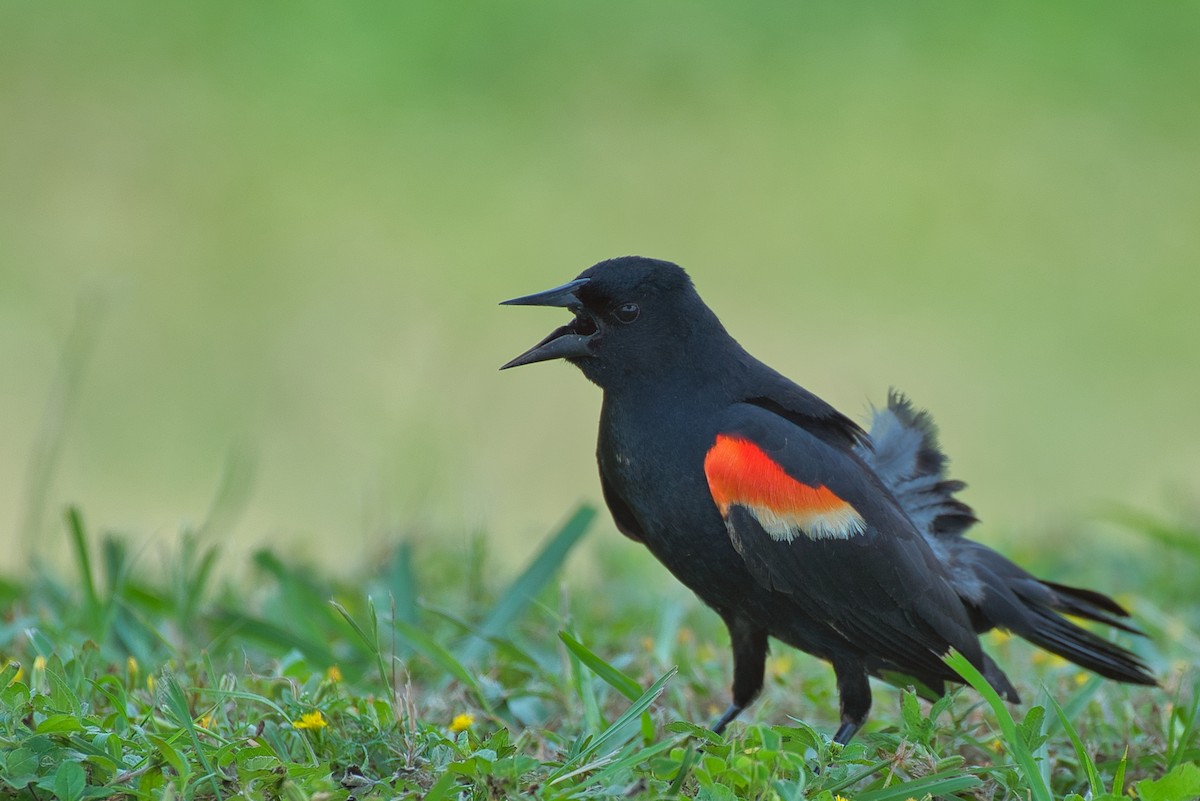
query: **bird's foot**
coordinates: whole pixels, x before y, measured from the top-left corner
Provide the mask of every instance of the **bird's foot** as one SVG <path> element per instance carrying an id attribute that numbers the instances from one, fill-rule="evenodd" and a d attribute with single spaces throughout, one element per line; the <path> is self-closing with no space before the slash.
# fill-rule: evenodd
<path id="1" fill-rule="evenodd" d="M 846 746 L 860 728 L 860 723 L 847 721 L 842 723 L 833 738 L 833 742 L 841 746 Z"/>
<path id="2" fill-rule="evenodd" d="M 715 721 L 711 728 L 714 733 L 720 734 L 732 720 L 738 717 L 745 707 L 735 704 L 731 704 L 717 721 Z"/>

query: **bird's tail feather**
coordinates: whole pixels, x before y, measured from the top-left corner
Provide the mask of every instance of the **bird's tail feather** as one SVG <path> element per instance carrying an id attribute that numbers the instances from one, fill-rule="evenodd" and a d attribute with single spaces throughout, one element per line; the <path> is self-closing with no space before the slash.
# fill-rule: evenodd
<path id="1" fill-rule="evenodd" d="M 980 543 L 965 539 L 962 534 L 977 521 L 971 508 L 953 496 L 966 485 L 945 476 L 947 459 L 938 446 L 936 426 L 926 412 L 915 409 L 907 398 L 893 391 L 889 395 L 887 408 L 874 412 L 870 433 L 871 447 L 859 451 L 892 493 L 947 571 L 952 585 L 969 609 L 976 628 L 980 633 L 999 626 L 1081 666 L 1112 679 L 1139 684 L 1156 684 L 1147 667 L 1133 654 L 1061 616 L 1072 615 L 1135 634 L 1142 633 L 1125 621 L 1129 613 L 1109 597 L 1095 591 L 1039 580 L 1003 556 Z"/>
<path id="2" fill-rule="evenodd" d="M 1129 614 L 1124 608 L 1107 596 L 1095 591 L 1073 587 L 1043 580 L 1038 580 L 1040 584 L 1052 591 L 1059 602 L 1055 609 L 1062 613 L 1095 621 L 1130 633 L 1141 634 L 1139 630 L 1118 618 L 1128 618 Z"/>
<path id="3" fill-rule="evenodd" d="M 870 447 L 861 446 L 859 452 L 892 493 L 917 528 L 927 537 L 960 535 L 977 521 L 972 508 L 953 496 L 967 486 L 962 482 L 946 478 L 945 470 L 948 460 L 938 445 L 936 425 L 928 413 L 915 408 L 903 394 L 893 390 L 889 392 L 887 407 L 873 412 L 869 435 Z"/>
<path id="4" fill-rule="evenodd" d="M 1031 622 L 1016 632 L 1029 641 L 1078 665 L 1108 678 L 1133 684 L 1156 685 L 1157 681 L 1143 662 L 1130 652 L 1106 640 L 1043 607 L 1031 610 Z M 1123 625 L 1124 630 L 1134 630 Z"/>

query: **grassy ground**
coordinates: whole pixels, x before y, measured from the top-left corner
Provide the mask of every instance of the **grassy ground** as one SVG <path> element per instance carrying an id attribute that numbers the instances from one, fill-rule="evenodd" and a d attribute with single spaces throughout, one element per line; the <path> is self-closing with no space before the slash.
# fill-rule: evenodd
<path id="1" fill-rule="evenodd" d="M 1024 798 L 1127 790 L 1164 801 L 1187 797 L 1196 744 L 1196 513 L 1182 526 L 1108 510 L 1105 525 L 1073 522 L 1114 501 L 1159 509 L 1171 489 L 1184 510 L 1200 495 L 1198 317 L 1200 18 L 1197 6 L 1027 1 L 993 6 L 691 1 L 584 4 L 302 4 L 283 9 L 222 0 L 184 6 L 121 2 L 49 6 L 17 0 L 4 6 L 0 72 L 0 525 L 0 657 L 0 793 L 24 798 L 302 796 L 730 796 L 919 798 L 928 793 Z M 779 650 L 764 697 L 725 740 L 679 724 L 708 721 L 726 700 L 728 649 L 717 621 L 604 523 L 576 549 L 577 526 L 539 545 L 546 523 L 578 496 L 594 498 L 594 389 L 564 367 L 499 376 L 494 369 L 551 327 L 551 316 L 497 309 L 495 301 L 562 281 L 595 260 L 632 251 L 679 261 L 744 345 L 852 414 L 896 384 L 932 410 L 992 539 L 1044 574 L 1120 592 L 1152 634 L 1140 647 L 1165 680 L 1161 692 L 1097 684 L 1010 641 L 991 644 L 1030 699 L 1016 730 L 972 692 L 934 710 L 881 688 L 871 728 L 845 752 L 827 747 L 837 704 L 826 667 Z M 122 534 L 100 535 L 57 511 L 70 502 Z"/>
<path id="2" fill-rule="evenodd" d="M 771 658 L 765 696 L 722 738 L 701 728 L 726 701 L 727 643 L 718 621 L 617 535 L 600 547 L 589 577 L 561 580 L 563 563 L 592 526 L 594 513 L 584 507 L 542 543 L 535 558 L 514 577 L 497 576 L 482 538 L 465 554 L 401 543 L 360 569 L 316 567 L 264 550 L 246 568 L 253 581 L 228 582 L 208 530 L 184 533 L 161 564 L 115 537 L 95 537 L 74 509 L 64 523 L 76 559 L 69 575 L 36 566 L 1 585 L 0 654 L 0 797 L 29 799 L 144 798 L 740 798 L 884 801 L 926 797 L 1016 799 L 1137 797 L 1149 801 L 1186 801 L 1200 795 L 1200 730 L 1194 576 L 1199 565 L 1195 530 L 1141 518 L 1130 536 L 1171 557 L 1125 559 L 1124 580 L 1145 588 L 1128 601 L 1151 637 L 1133 644 L 1164 678 L 1159 690 L 1109 684 L 998 636 L 989 645 L 1030 703 L 1018 710 L 963 690 L 934 705 L 879 685 L 872 724 L 845 750 L 828 743 L 837 708 L 830 671 L 816 661 L 779 647 Z M 1100 560 L 1076 566 L 1072 580 L 1106 572 Z"/>

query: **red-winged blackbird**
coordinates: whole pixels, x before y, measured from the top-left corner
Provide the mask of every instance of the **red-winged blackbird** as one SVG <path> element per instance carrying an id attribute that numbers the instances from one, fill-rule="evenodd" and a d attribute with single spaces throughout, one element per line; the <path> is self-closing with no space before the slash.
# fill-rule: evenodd
<path id="1" fill-rule="evenodd" d="M 944 692 L 944 683 L 962 681 L 941 659 L 957 648 L 1008 701 L 1018 702 L 1015 687 L 979 645 L 978 634 L 996 628 L 1007 630 L 1086 668 L 1118 681 L 1152 685 L 1157 682 L 1136 656 L 1061 617 L 1060 612 L 1136 633 L 1124 609 L 1104 594 L 1039 580 L 990 548 L 961 536 L 977 520 L 969 507 L 954 497 L 964 484 L 948 479 L 932 420 L 894 392 L 885 410 L 876 410 L 869 434 L 822 400 L 751 356 L 729 335 L 677 264 L 626 256 L 599 263 L 562 286 L 504 303 L 567 308 L 576 316 L 503 368 L 560 358 L 568 360 L 604 390 L 597 451 L 602 493 L 620 532 L 643 544 L 678 578 L 723 618 L 731 636 L 734 666 L 731 705 L 713 726 L 719 732 L 753 700 L 762 687 L 769 636 L 828 661 L 836 673 L 842 722 L 833 739 L 844 745 L 865 722 L 871 703 L 868 675 L 913 685 L 934 696 Z"/>

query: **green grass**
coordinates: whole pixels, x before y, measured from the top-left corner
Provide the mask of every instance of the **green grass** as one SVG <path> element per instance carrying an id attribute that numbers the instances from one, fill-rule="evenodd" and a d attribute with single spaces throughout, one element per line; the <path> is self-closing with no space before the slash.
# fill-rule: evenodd
<path id="1" fill-rule="evenodd" d="M 0 520 L 12 527 L 0 560 L 0 797 L 548 797 L 988 798 L 1123 794 L 1168 801 L 1197 795 L 1197 524 L 1200 429 L 1194 426 L 1197 260 L 1200 15 L 1195 6 L 1021 2 L 999 5 L 679 2 L 257 5 L 221 0 L 183 6 L 118 2 L 58 7 L 19 1 L 6 5 L 0 70 Z M 498 309 L 495 301 L 562 281 L 597 259 L 632 251 L 681 261 L 728 326 L 751 350 L 852 414 L 896 384 L 933 411 L 990 539 L 1047 575 L 1121 591 L 1152 636 L 1138 646 L 1165 679 L 1158 692 L 1087 680 L 1011 641 L 990 643 L 1031 704 L 1010 712 L 968 691 L 933 706 L 881 689 L 869 729 L 845 751 L 829 747 L 837 700 L 826 666 L 778 648 L 763 699 L 723 738 L 702 729 L 727 702 L 727 636 L 714 617 L 608 525 L 579 547 L 590 520 L 582 511 L 539 546 L 537 534 L 575 497 L 598 498 L 593 467 L 595 390 L 565 368 L 497 375 L 495 368 L 551 327 L 552 318 Z M 58 513 L 72 502 L 124 533 L 97 535 L 80 512 Z M 1147 515 L 1174 488 L 1179 521 Z"/>
<path id="2" fill-rule="evenodd" d="M 1002 638 L 989 646 L 1032 704 L 1007 707 L 962 659 L 952 663 L 982 694 L 961 690 L 931 705 L 881 684 L 868 730 L 845 749 L 829 744 L 837 710 L 830 671 L 821 663 L 777 646 L 764 696 L 724 737 L 703 728 L 726 700 L 727 642 L 717 620 L 617 537 L 601 544 L 593 575 L 564 580 L 560 570 L 594 520 L 587 508 L 578 510 L 544 541 L 527 567 L 510 578 L 495 575 L 483 544 L 461 553 L 400 543 L 359 570 L 319 569 L 266 550 L 255 555 L 245 580 L 230 581 L 207 535 L 184 532 L 163 565 L 131 551 L 120 537 L 92 535 L 79 510 L 68 510 L 63 525 L 75 553 L 74 570 L 62 574 L 39 564 L 1 584 L 0 799 L 195 798 L 735 798 L 900 801 L 911 798 L 1118 799 L 1131 792 L 1148 801 L 1187 801 L 1200 793 L 1200 725 L 1194 605 L 1179 606 L 1147 621 L 1150 641 L 1136 644 L 1164 678 L 1162 689 L 1131 688 L 1088 678 L 1071 666 L 1029 658 L 1029 650 Z M 1193 528 L 1190 550 L 1129 568 L 1152 576 L 1133 609 L 1153 609 L 1160 590 L 1187 589 L 1198 566 Z"/>

